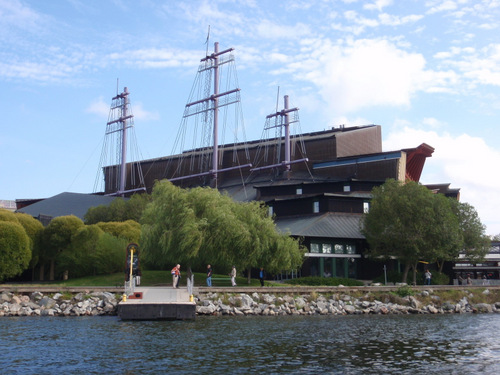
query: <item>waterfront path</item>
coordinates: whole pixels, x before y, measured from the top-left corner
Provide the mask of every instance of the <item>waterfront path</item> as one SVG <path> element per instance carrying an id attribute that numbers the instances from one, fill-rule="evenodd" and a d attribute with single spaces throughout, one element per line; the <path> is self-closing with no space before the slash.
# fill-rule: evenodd
<path id="1" fill-rule="evenodd" d="M 261 287 L 257 286 L 217 287 L 193 287 L 193 295 L 204 294 L 211 292 L 222 293 L 270 293 L 274 294 L 278 293 L 291 294 L 310 293 L 314 292 L 321 293 L 338 293 L 343 291 L 384 292 L 397 291 L 401 286 L 392 286 L 359 286 L 355 287 L 311 286 L 269 286 Z M 122 294 L 125 288 L 114 286 L 87 286 L 75 287 L 39 284 L 34 285 L 30 284 L 0 284 L 0 292 L 25 293 L 39 292 L 44 293 L 55 293 L 59 292 L 78 293 L 103 292 L 118 293 Z M 431 289 L 437 290 L 486 289 L 494 290 L 500 289 L 500 285 L 432 285 L 430 286 L 419 285 L 415 286 L 411 286 L 412 289 L 421 291 Z M 165 283 L 164 285 L 156 285 L 153 287 L 163 287 L 159 289 L 175 291 L 173 287 L 167 287 Z M 135 289 L 140 292 L 139 288 L 149 288 L 147 287 L 139 287 Z M 185 291 L 185 286 L 178 289 Z"/>

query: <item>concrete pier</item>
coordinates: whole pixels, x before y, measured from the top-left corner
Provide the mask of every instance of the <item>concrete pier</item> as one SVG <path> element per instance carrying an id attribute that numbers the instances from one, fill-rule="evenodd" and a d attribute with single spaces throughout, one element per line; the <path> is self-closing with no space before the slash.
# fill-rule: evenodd
<path id="1" fill-rule="evenodd" d="M 118 304 L 118 316 L 123 320 L 191 320 L 195 318 L 196 306 L 195 302 L 190 301 L 190 295 L 187 288 L 181 288 L 175 289 L 171 287 L 136 287 L 133 293 L 128 296 L 126 301 L 123 301 Z"/>

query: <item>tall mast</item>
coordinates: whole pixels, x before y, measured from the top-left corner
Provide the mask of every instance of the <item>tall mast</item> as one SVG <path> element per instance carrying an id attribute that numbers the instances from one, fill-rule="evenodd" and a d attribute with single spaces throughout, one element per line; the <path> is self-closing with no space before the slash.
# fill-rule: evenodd
<path id="1" fill-rule="evenodd" d="M 285 168 L 288 172 L 290 169 L 290 163 L 291 159 L 290 152 L 291 147 L 290 142 L 290 131 L 289 127 L 290 125 L 289 104 L 289 99 L 288 95 L 284 95 L 284 120 L 285 142 L 285 158 L 284 162 L 285 164 Z"/>
<path id="2" fill-rule="evenodd" d="M 218 173 L 231 170 L 247 167 L 251 167 L 251 164 L 242 165 L 219 169 L 219 108 L 235 104 L 239 102 L 239 88 L 221 92 L 219 86 L 221 80 L 220 73 L 220 67 L 225 64 L 232 63 L 234 60 L 233 55 L 225 56 L 233 51 L 233 47 L 219 52 L 219 43 L 215 41 L 213 53 L 200 60 L 201 64 L 198 71 L 198 74 L 213 72 L 213 93 L 206 92 L 206 97 L 186 104 L 183 117 L 184 120 L 191 116 L 204 115 L 204 118 L 210 118 L 209 114 L 212 113 L 212 138 L 213 144 L 211 145 L 212 153 L 212 163 L 211 167 L 207 165 L 205 169 L 212 168 L 208 171 L 203 171 L 199 173 L 170 178 L 169 181 L 176 181 L 195 177 L 210 176 L 212 188 L 217 186 Z"/>
<path id="3" fill-rule="evenodd" d="M 133 115 L 130 107 L 129 92 L 126 86 L 123 91 L 112 98 L 112 102 L 108 119 L 106 126 L 105 140 L 101 156 L 100 166 L 104 171 L 106 185 L 104 191 L 107 195 L 111 195 L 124 196 L 128 193 L 145 190 L 145 185 L 141 167 L 137 161 L 131 160 L 128 170 L 127 169 L 128 152 L 134 153 L 137 149 L 135 138 L 133 131 Z M 129 181 L 131 189 L 127 190 L 127 172 L 129 172 Z M 97 182 L 97 178 L 94 190 L 96 192 Z"/>
<path id="4" fill-rule="evenodd" d="M 281 145 L 281 135 L 277 140 L 277 155 L 278 159 L 276 164 L 268 165 L 251 169 L 250 171 L 258 171 L 275 168 L 284 168 L 287 174 L 291 168 L 291 164 L 302 162 L 307 162 L 308 158 L 298 159 L 291 161 L 291 154 L 290 125 L 298 121 L 298 108 L 289 108 L 289 99 L 288 95 L 284 95 L 284 109 L 281 110 L 267 116 L 266 117 L 266 122 L 265 131 L 269 130 L 272 128 L 284 129 L 284 160 L 280 162 L 279 158 Z M 269 121 L 273 118 L 277 118 L 276 124 L 271 125 Z M 291 113 L 295 114 L 296 119 L 291 122 L 290 118 Z"/>
<path id="5" fill-rule="evenodd" d="M 213 106 L 213 121 L 213 153 L 212 174 L 213 184 L 217 187 L 217 180 L 218 158 L 218 118 L 219 110 L 218 105 L 219 83 L 219 68 L 218 63 L 219 43 L 215 41 L 214 46 L 214 52 L 213 56 L 214 64 L 214 85 Z"/>
<path id="6" fill-rule="evenodd" d="M 122 150 L 121 154 L 120 183 L 118 194 L 119 192 L 122 197 L 124 194 L 126 183 L 126 174 L 127 138 L 127 123 L 129 119 L 133 117 L 133 115 L 127 116 L 127 109 L 129 102 L 128 96 L 129 94 L 128 89 L 126 86 L 123 93 L 119 95 L 122 100 L 121 112 L 122 114 L 119 120 L 122 130 Z"/>

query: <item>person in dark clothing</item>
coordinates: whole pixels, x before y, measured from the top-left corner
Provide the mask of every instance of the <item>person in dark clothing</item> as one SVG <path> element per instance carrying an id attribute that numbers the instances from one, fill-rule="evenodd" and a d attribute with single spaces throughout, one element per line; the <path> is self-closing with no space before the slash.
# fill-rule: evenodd
<path id="1" fill-rule="evenodd" d="M 212 279 L 211 281 L 212 273 L 212 268 L 210 264 L 208 264 L 207 267 L 207 277 L 206 282 L 208 287 L 211 287 L 212 285 Z"/>
<path id="2" fill-rule="evenodd" d="M 264 286 L 265 272 L 263 268 L 264 267 L 261 267 L 259 273 L 259 278 L 261 286 L 262 287 Z"/>

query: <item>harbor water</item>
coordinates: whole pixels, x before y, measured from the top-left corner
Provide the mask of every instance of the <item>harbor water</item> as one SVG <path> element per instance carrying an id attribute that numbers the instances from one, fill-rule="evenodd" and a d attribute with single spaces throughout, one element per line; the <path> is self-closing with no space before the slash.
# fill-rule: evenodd
<path id="1" fill-rule="evenodd" d="M 418 374 L 500 374 L 500 314 L 453 314 L 449 315 L 293 316 L 265 317 L 199 317 L 194 321 L 122 321 L 116 317 L 6 317 L 0 319 L 0 367 L 2 374 L 169 374 L 231 374 Z"/>

